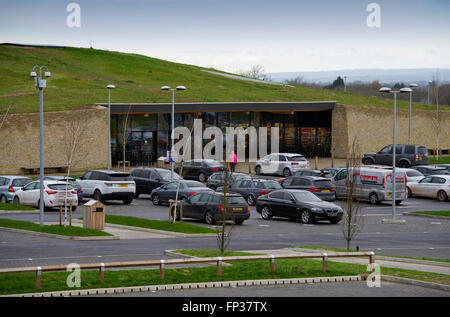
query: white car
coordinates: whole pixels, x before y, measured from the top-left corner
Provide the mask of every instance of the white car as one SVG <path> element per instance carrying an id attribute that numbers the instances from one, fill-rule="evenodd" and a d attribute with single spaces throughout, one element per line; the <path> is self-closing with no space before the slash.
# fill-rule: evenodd
<path id="1" fill-rule="evenodd" d="M 65 182 L 50 180 L 44 180 L 44 208 L 58 207 L 64 204 L 66 197 L 68 204 L 72 204 L 72 210 L 75 211 L 78 204 L 78 198 L 76 190 Z M 39 207 L 40 201 L 40 181 L 33 181 L 15 192 L 13 203 L 31 206 Z"/>
<path id="2" fill-rule="evenodd" d="M 431 175 L 425 177 L 418 182 L 407 182 L 408 196 L 414 196 L 425 197 L 436 198 L 441 201 L 447 201 L 450 196 L 450 175 Z"/>
<path id="3" fill-rule="evenodd" d="M 107 200 L 122 200 L 124 204 L 130 204 L 135 196 L 136 188 L 135 182 L 129 173 L 109 170 L 90 170 L 80 177 L 77 182 L 82 188 L 84 197 L 93 197 L 95 200 L 103 202 Z"/>
<path id="4" fill-rule="evenodd" d="M 302 154 L 290 153 L 272 153 L 255 162 L 255 171 L 257 175 L 264 174 L 277 174 L 286 177 L 293 175 L 296 171 L 310 168 L 310 163 Z"/>

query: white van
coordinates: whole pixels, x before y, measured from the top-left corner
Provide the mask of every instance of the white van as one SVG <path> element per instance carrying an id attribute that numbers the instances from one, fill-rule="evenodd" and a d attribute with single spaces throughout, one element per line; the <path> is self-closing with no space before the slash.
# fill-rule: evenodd
<path id="1" fill-rule="evenodd" d="M 350 172 L 355 171 L 356 175 L 356 187 L 354 190 L 354 197 L 359 200 L 367 200 L 373 204 L 377 204 L 383 201 L 392 201 L 392 169 L 368 167 L 349 168 Z M 336 199 L 342 199 L 347 198 L 347 176 L 348 170 L 344 168 L 337 173 L 333 178 L 332 181 L 336 188 Z M 397 205 L 407 198 L 407 187 L 406 189 L 407 177 L 405 171 L 400 169 L 396 169 L 396 195 L 395 199 Z"/>

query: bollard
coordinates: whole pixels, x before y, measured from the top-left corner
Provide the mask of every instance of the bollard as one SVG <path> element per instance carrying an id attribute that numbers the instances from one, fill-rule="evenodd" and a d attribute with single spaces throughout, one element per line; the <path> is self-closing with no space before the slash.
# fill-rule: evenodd
<path id="1" fill-rule="evenodd" d="M 36 275 L 36 286 L 37 288 L 41 288 L 41 281 L 42 269 L 39 265 L 37 268 Z"/>
<path id="2" fill-rule="evenodd" d="M 371 272 L 374 272 L 374 265 L 373 265 L 375 262 L 374 255 L 376 254 L 373 252 L 372 251 L 369 257 L 369 261 L 371 269 Z"/>
<path id="3" fill-rule="evenodd" d="M 104 274 L 105 268 L 104 263 L 101 263 L 100 265 L 99 274 L 99 278 L 102 283 L 104 283 Z"/>
<path id="4" fill-rule="evenodd" d="M 270 272 L 274 272 L 275 270 L 275 259 L 274 255 L 270 255 L 271 259 L 270 257 Z"/>
<path id="5" fill-rule="evenodd" d="M 69 225 L 71 228 L 72 224 L 72 203 L 70 203 L 69 208 Z"/>
<path id="6" fill-rule="evenodd" d="M 222 257 L 218 257 L 217 266 L 217 274 L 218 276 L 222 276 Z"/>
<path id="7" fill-rule="evenodd" d="M 59 225 L 61 228 L 62 224 L 62 205 L 58 206 L 60 207 L 59 210 Z"/>
<path id="8" fill-rule="evenodd" d="M 323 253 L 323 272 L 327 272 L 327 262 L 328 258 L 327 253 Z"/>
<path id="9" fill-rule="evenodd" d="M 161 260 L 160 265 L 160 276 L 161 280 L 164 280 L 165 276 L 164 267 L 164 260 Z"/>

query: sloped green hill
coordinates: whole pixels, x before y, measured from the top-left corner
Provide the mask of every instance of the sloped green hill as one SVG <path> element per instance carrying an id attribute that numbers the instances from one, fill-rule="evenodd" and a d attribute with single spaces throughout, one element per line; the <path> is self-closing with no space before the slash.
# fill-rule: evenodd
<path id="1" fill-rule="evenodd" d="M 369 97 L 347 93 L 301 87 L 288 87 L 257 83 L 227 78 L 201 71 L 201 67 L 170 62 L 141 55 L 82 48 L 24 47 L 0 45 L 0 114 L 11 104 L 10 112 L 15 113 L 38 112 L 38 92 L 28 74 L 34 65 L 46 65 L 53 76 L 48 80 L 44 95 L 45 111 L 58 111 L 75 109 L 98 102 L 107 102 L 107 92 L 106 85 L 113 84 L 117 87 L 112 93 L 111 102 L 171 102 L 171 94 L 166 91 L 160 91 L 160 87 L 164 85 L 172 86 L 183 85 L 187 87 L 186 91 L 177 93 L 175 102 L 215 102 L 248 101 L 334 101 L 345 104 L 392 107 L 392 100 L 375 97 Z M 415 104 L 415 107 L 426 109 L 431 107 L 424 104 Z M 399 107 L 409 107 L 407 102 L 399 102 Z"/>

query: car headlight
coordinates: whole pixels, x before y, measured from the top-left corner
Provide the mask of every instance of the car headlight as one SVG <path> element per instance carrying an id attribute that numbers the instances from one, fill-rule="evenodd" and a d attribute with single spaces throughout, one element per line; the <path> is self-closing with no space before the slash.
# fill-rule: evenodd
<path id="1" fill-rule="evenodd" d="M 321 208 L 311 208 L 311 211 L 316 212 L 323 212 L 323 209 Z"/>

